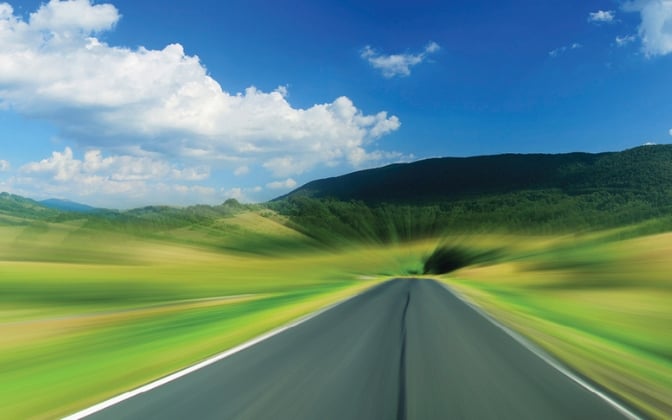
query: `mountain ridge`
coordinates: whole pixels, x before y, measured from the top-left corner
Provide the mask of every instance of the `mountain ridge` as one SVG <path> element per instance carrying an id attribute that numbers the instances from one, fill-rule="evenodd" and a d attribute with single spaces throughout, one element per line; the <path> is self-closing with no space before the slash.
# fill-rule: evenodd
<path id="1" fill-rule="evenodd" d="M 278 201 L 300 195 L 316 198 L 328 198 L 361 201 L 371 204 L 387 202 L 394 203 L 404 202 L 425 203 L 489 194 L 509 193 L 514 191 L 558 188 L 567 192 L 638 187 L 642 185 L 652 186 L 660 181 L 672 181 L 672 171 L 665 171 L 660 165 L 669 164 L 672 170 L 672 145 L 647 145 L 619 152 L 544 154 L 508 154 L 467 157 L 454 157 L 432 158 L 409 163 L 397 163 L 378 168 L 362 170 L 339 176 L 311 181 L 287 194 L 271 201 Z M 624 175 L 623 170 L 629 173 Z"/>
<path id="2" fill-rule="evenodd" d="M 40 200 L 39 203 L 44 206 L 50 208 L 58 210 L 65 211 L 81 213 L 89 213 L 99 211 L 104 211 L 104 209 L 97 208 L 89 205 L 65 199 L 49 198 L 51 199 Z"/>
<path id="3" fill-rule="evenodd" d="M 545 233 L 572 233 L 626 226 L 652 221 L 652 231 L 664 231 L 672 228 L 672 145 L 638 147 L 620 152 L 551 154 L 510 154 L 461 158 L 437 158 L 360 171 L 338 177 L 313 181 L 267 204 L 288 217 L 296 229 L 323 242 L 356 241 L 379 243 L 402 241 L 456 233 L 495 232 L 536 234 Z"/>

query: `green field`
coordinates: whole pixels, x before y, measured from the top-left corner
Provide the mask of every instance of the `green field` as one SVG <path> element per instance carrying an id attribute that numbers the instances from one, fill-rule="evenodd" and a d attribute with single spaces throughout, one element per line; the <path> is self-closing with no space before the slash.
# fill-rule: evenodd
<path id="1" fill-rule="evenodd" d="M 149 220 L 152 224 L 105 223 L 105 218 L 26 219 L 4 214 L 0 226 L 0 418 L 50 418 L 65 415 L 170 373 L 395 276 L 422 275 L 424 263 L 438 246 L 452 248 L 471 258 L 465 268 L 438 276 L 452 287 L 583 374 L 653 417 L 664 417 L 672 411 L 672 283 L 668 273 L 672 272 L 672 234 L 643 235 L 647 225 L 576 235 L 473 234 L 377 245 L 357 245 L 356 241 L 325 245 L 294 229 L 288 220 L 268 209 L 248 209 L 210 218 L 204 223 Z"/>

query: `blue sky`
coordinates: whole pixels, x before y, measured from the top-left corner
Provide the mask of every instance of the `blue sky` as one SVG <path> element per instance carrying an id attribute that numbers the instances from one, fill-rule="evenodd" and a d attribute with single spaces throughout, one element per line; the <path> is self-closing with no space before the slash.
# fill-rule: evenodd
<path id="1" fill-rule="evenodd" d="M 124 208 L 153 204 L 219 203 L 231 196 L 246 201 L 268 200 L 311 180 L 391 163 L 437 156 L 466 156 L 483 154 L 622 150 L 649 142 L 669 144 L 672 133 L 672 0 L 420 1 L 324 1 L 196 0 L 192 2 L 111 0 L 27 1 L 0 3 L 0 189 L 39 199 L 59 197 L 105 207 Z"/>

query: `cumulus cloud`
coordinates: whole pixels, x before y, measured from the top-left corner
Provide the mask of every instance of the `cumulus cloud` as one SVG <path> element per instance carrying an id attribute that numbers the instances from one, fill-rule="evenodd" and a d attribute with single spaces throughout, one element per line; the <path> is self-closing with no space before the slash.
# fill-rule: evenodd
<path id="1" fill-rule="evenodd" d="M 668 54 L 672 52 L 672 0 L 636 0 L 624 4 L 623 9 L 630 12 L 639 12 L 641 17 L 641 23 L 638 30 L 642 43 L 642 48 L 645 55 L 649 57 Z"/>
<path id="2" fill-rule="evenodd" d="M 275 157 L 265 162 L 262 166 L 269 171 L 276 177 L 280 178 L 303 173 L 313 166 L 318 158 L 322 157 L 326 166 L 336 166 L 340 160 L 345 159 L 355 167 L 362 168 L 376 163 L 385 162 L 407 160 L 412 159 L 412 155 L 408 156 L 398 152 L 389 152 L 377 150 L 367 152 L 363 147 L 353 147 L 346 151 L 340 150 L 334 150 L 324 154 L 319 154 L 314 157 L 307 157 L 300 159 L 293 155 L 286 155 Z"/>
<path id="3" fill-rule="evenodd" d="M 672 135 L 672 130 L 671 128 L 668 132 L 671 137 Z"/>
<path id="4" fill-rule="evenodd" d="M 6 160 L 1 160 L 0 158 L 0 172 L 5 172 L 11 169 L 11 167 L 10 163 Z"/>
<path id="5" fill-rule="evenodd" d="M 597 12 L 593 12 L 589 13 L 588 21 L 595 23 L 611 23 L 615 21 L 615 12 L 611 10 L 607 11 L 599 10 Z"/>
<path id="6" fill-rule="evenodd" d="M 408 53 L 386 55 L 378 52 L 368 45 L 361 51 L 361 57 L 369 62 L 370 65 L 381 71 L 384 77 L 389 78 L 397 76 L 409 76 L 411 73 L 411 67 L 415 66 L 426 60 L 429 54 L 437 52 L 441 47 L 435 42 L 429 42 L 422 51 L 416 54 Z"/>
<path id="7" fill-rule="evenodd" d="M 571 45 L 567 46 L 563 46 L 555 49 L 549 52 L 549 56 L 554 57 L 556 57 L 568 51 L 575 50 L 580 48 L 583 46 L 579 43 L 572 43 Z"/>
<path id="8" fill-rule="evenodd" d="M 61 196 L 66 195 L 87 199 L 93 197 L 104 206 L 117 207 L 114 196 L 123 196 L 125 202 L 130 196 L 130 203 L 135 197 L 137 204 L 144 204 L 143 200 L 154 198 L 161 203 L 162 194 L 175 193 L 181 196 L 172 198 L 176 202 L 192 200 L 205 201 L 216 192 L 213 188 L 192 184 L 186 186 L 182 183 L 204 180 L 209 177 L 209 169 L 205 167 L 180 167 L 155 158 L 124 155 L 104 156 L 100 150 L 88 150 L 80 160 L 75 156 L 71 148 L 67 147 L 62 151 L 55 151 L 48 157 L 39 161 L 30 162 L 20 167 L 17 176 L 12 178 L 12 184 L 17 188 L 32 194 Z M 95 197 L 102 195 L 108 198 Z"/>
<path id="9" fill-rule="evenodd" d="M 103 157 L 101 150 L 90 150 L 85 153 L 82 160 L 75 158 L 71 148 L 67 147 L 63 152 L 54 151 L 50 157 L 37 162 L 31 162 L 22 166 L 19 171 L 25 175 L 47 176 L 55 181 L 68 182 L 81 182 L 100 178 L 106 180 L 118 182 L 157 180 L 162 179 L 194 181 L 207 179 L 209 175 L 209 168 L 205 167 L 191 168 L 180 168 L 172 166 L 167 162 L 146 157 L 140 157 L 124 155 Z"/>
<path id="10" fill-rule="evenodd" d="M 245 196 L 243 192 L 242 188 L 236 187 L 224 192 L 224 194 L 227 198 L 231 198 L 235 199 L 239 201 L 245 201 Z"/>
<path id="11" fill-rule="evenodd" d="M 88 0 L 50 0 L 25 20 L 6 3 L 0 3 L 0 108 L 11 108 L 24 115 L 51 121 L 60 129 L 62 136 L 73 141 L 83 149 L 93 148 L 117 155 L 141 156 L 151 154 L 202 162 L 257 162 L 277 173 L 296 174 L 323 164 L 346 163 L 356 165 L 362 150 L 366 153 L 373 142 L 400 127 L 399 119 L 384 112 L 365 114 L 347 97 L 305 108 L 294 107 L 288 101 L 288 89 L 283 86 L 267 93 L 252 86 L 239 93 L 228 93 L 209 75 L 197 56 L 187 55 L 180 44 L 171 44 L 160 50 L 142 48 L 132 49 L 109 45 L 96 36 L 100 33 L 112 29 L 121 18 L 117 8 L 108 4 L 93 4 Z M 276 172 L 284 156 L 291 156 L 296 163 L 294 171 L 286 166 Z M 416 58 L 422 61 L 427 54 L 439 48 L 433 42 Z M 407 69 L 415 63 L 399 66 Z M 384 62 L 390 58 L 378 57 Z"/>
<path id="12" fill-rule="evenodd" d="M 86 33 L 97 32 L 110 29 L 116 24 L 120 17 L 119 13 L 113 5 L 109 4 L 92 5 L 89 0 L 52 1 L 43 5 L 35 12 L 30 14 L 29 24 L 35 29 L 49 31 L 52 36 L 74 35 L 82 32 Z"/>
<path id="13" fill-rule="evenodd" d="M 294 179 L 290 178 L 287 179 L 283 181 L 276 181 L 266 184 L 266 187 L 270 189 L 291 189 L 296 187 L 297 183 Z"/>
<path id="14" fill-rule="evenodd" d="M 237 201 L 246 203 L 249 202 L 254 202 L 255 200 L 251 198 L 251 194 L 253 196 L 264 189 L 260 186 L 256 186 L 250 188 L 236 187 L 228 189 L 222 189 L 222 195 L 227 199 L 232 198 L 237 200 Z"/>

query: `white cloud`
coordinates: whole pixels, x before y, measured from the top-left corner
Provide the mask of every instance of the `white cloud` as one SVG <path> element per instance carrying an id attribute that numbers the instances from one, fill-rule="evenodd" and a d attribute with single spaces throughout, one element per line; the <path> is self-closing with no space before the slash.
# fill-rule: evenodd
<path id="1" fill-rule="evenodd" d="M 354 147 L 347 150 L 336 149 L 331 151 L 326 155 L 317 155 L 325 157 L 325 164 L 329 166 L 334 166 L 343 158 L 356 168 L 360 169 L 373 163 L 407 160 L 413 157 L 401 153 L 376 150 L 368 152 L 362 147 Z M 276 177 L 286 177 L 303 173 L 314 164 L 310 157 L 300 160 L 292 155 L 285 155 L 276 157 L 264 162 L 263 167 L 270 171 Z"/>
<path id="2" fill-rule="evenodd" d="M 208 167 L 182 168 L 171 166 L 168 162 L 154 159 L 149 157 L 140 157 L 123 155 L 103 157 L 101 150 L 90 150 L 85 153 L 83 160 L 75 158 L 71 148 L 67 147 L 63 152 L 54 151 L 50 157 L 37 162 L 31 162 L 22 166 L 19 171 L 25 175 L 33 175 L 45 177 L 61 182 L 81 182 L 87 179 L 102 177 L 107 180 L 122 182 L 132 181 L 162 180 L 167 179 L 189 181 L 203 180 L 209 178 L 209 171 Z"/>
<path id="3" fill-rule="evenodd" d="M 637 37 L 635 36 L 637 35 L 625 35 L 623 36 L 617 36 L 615 39 L 616 44 L 618 47 L 622 47 L 627 45 L 635 41 Z"/>
<path id="4" fill-rule="evenodd" d="M 10 170 L 11 168 L 11 167 L 10 163 L 6 160 L 0 160 L 0 172 L 5 172 Z"/>
<path id="5" fill-rule="evenodd" d="M 223 194 L 226 199 L 230 199 L 231 198 L 235 199 L 240 202 L 249 202 L 251 201 L 247 196 L 244 188 L 236 187 L 228 190 L 223 191 Z"/>
<path id="6" fill-rule="evenodd" d="M 599 10 L 597 12 L 593 12 L 589 13 L 588 21 L 596 23 L 611 23 L 615 21 L 615 12 L 611 10 L 607 11 Z"/>
<path id="7" fill-rule="evenodd" d="M 201 196 L 206 195 L 212 195 L 216 193 L 215 188 L 196 185 L 185 185 L 177 184 L 171 187 L 168 187 L 168 189 L 181 194 L 196 194 Z"/>
<path id="8" fill-rule="evenodd" d="M 641 17 L 641 23 L 639 27 L 639 35 L 642 41 L 642 48 L 646 56 L 649 57 L 668 54 L 672 52 L 672 0 L 636 0 L 624 4 L 623 9 L 630 12 L 639 12 Z"/>
<path id="9" fill-rule="evenodd" d="M 153 200 L 160 203 L 164 201 L 166 194 L 171 194 L 171 201 L 175 203 L 196 201 L 203 202 L 212 202 L 215 190 L 205 186 L 179 184 L 185 181 L 190 182 L 204 180 L 209 177 L 209 169 L 205 167 L 181 167 L 154 158 L 123 155 L 105 156 L 98 150 L 88 150 L 82 159 L 75 157 L 71 148 L 66 147 L 63 152 L 55 151 L 50 157 L 23 165 L 18 171 L 18 176 L 12 178 L 12 185 L 32 196 L 39 195 L 66 196 L 83 199 L 87 202 L 94 199 L 100 205 L 108 207 L 120 207 L 122 198 L 124 204 L 129 203 L 146 204 L 146 200 Z M 173 193 L 179 193 L 180 197 L 175 197 Z"/>
<path id="10" fill-rule="evenodd" d="M 432 41 L 431 40 L 425 48 L 425 53 L 432 53 L 436 52 L 440 50 L 440 47 L 438 43 Z"/>
<path id="11" fill-rule="evenodd" d="M 290 189 L 295 188 L 297 184 L 295 180 L 291 178 L 289 178 L 283 181 L 276 181 L 266 184 L 266 187 L 270 189 Z"/>
<path id="12" fill-rule="evenodd" d="M 170 172 L 170 179 L 189 181 L 199 181 L 208 179 L 210 176 L 210 168 L 203 166 L 199 167 L 183 168 L 182 169 L 176 168 L 172 168 Z"/>
<path id="13" fill-rule="evenodd" d="M 30 14 L 29 22 L 31 27 L 40 30 L 45 30 L 51 32 L 53 36 L 60 36 L 80 32 L 90 33 L 111 29 L 121 17 L 114 5 L 108 4 L 92 5 L 89 0 L 72 0 L 62 1 L 52 0 L 48 3 L 43 5 L 35 12 Z"/>
<path id="14" fill-rule="evenodd" d="M 82 165 L 82 161 L 74 159 L 71 148 L 66 148 L 63 153 L 59 152 L 53 152 L 50 158 L 44 159 L 39 162 L 32 162 L 21 167 L 20 171 L 26 174 L 47 174 L 56 181 L 71 181 L 77 175 L 81 173 Z"/>
<path id="15" fill-rule="evenodd" d="M 671 137 L 672 135 L 672 130 L 671 128 L 668 132 Z"/>
<path id="16" fill-rule="evenodd" d="M 260 186 L 255 186 L 253 187 L 237 187 L 226 189 L 221 189 L 222 196 L 226 199 L 233 198 L 240 202 L 247 203 L 251 202 L 260 201 L 255 197 L 265 189 Z"/>
<path id="17" fill-rule="evenodd" d="M 240 176 L 248 174 L 250 170 L 249 171 L 249 167 L 245 165 L 241 166 L 240 166 L 234 170 L 234 175 L 236 176 Z"/>
<path id="18" fill-rule="evenodd" d="M 204 163 L 227 162 L 240 166 L 240 162 L 265 164 L 271 170 L 277 158 L 291 155 L 296 164 L 296 170 L 284 169 L 285 173 L 299 173 L 323 164 L 356 163 L 348 157 L 368 148 L 377 139 L 400 128 L 399 119 L 384 112 L 365 114 L 346 97 L 340 97 L 330 103 L 318 104 L 305 108 L 295 108 L 287 101 L 288 91 L 284 85 L 269 93 L 250 87 L 239 93 L 228 93 L 209 75 L 197 56 L 186 55 L 181 44 L 171 44 L 161 50 L 131 49 L 109 45 L 97 38 L 96 34 L 112 29 L 120 18 L 118 11 L 110 4 L 91 4 L 89 0 L 60 1 L 51 0 L 25 21 L 6 3 L 0 3 L 0 108 L 11 108 L 24 115 L 50 121 L 60 129 L 62 137 L 75 141 L 80 149 L 95 149 L 116 155 L 141 156 L 149 154 Z M 431 43 L 420 56 L 436 51 L 439 45 Z M 181 176 L 197 179 L 203 175 L 193 173 Z"/>
<path id="19" fill-rule="evenodd" d="M 221 194 L 224 198 L 224 200 L 231 198 L 233 198 L 240 202 L 244 203 L 259 202 L 259 194 L 265 189 L 260 186 L 255 186 L 253 187 L 237 187 L 226 189 L 221 189 Z"/>
<path id="20" fill-rule="evenodd" d="M 549 56 L 554 57 L 556 57 L 568 51 L 578 49 L 583 47 L 580 43 L 572 43 L 571 45 L 567 46 L 563 46 L 555 49 L 549 52 Z"/>
<path id="21" fill-rule="evenodd" d="M 302 167 L 300 163 L 296 161 L 294 157 L 290 156 L 285 156 L 281 157 L 276 157 L 269 160 L 262 165 L 276 176 L 286 176 L 292 174 L 300 174 L 304 172 L 306 168 Z"/>
<path id="22" fill-rule="evenodd" d="M 315 113 L 315 122 L 321 121 L 332 132 L 328 138 L 313 139 L 297 142 L 295 148 L 286 151 L 278 149 L 276 155 L 265 160 L 262 166 L 268 170 L 276 177 L 284 177 L 303 173 L 321 163 L 332 166 L 344 160 L 357 168 L 361 162 L 359 158 L 362 152 L 367 153 L 363 148 L 374 139 L 397 129 L 401 124 L 395 116 L 388 117 L 386 112 L 380 112 L 375 115 L 363 115 L 347 97 L 340 97 L 330 104 L 315 106 L 305 113 Z"/>
<path id="23" fill-rule="evenodd" d="M 419 64 L 426 60 L 428 54 L 435 53 L 441 48 L 436 42 L 429 42 L 425 48 L 421 52 L 414 54 L 408 53 L 385 55 L 378 52 L 369 46 L 366 46 L 361 53 L 361 57 L 366 60 L 375 68 L 381 71 L 384 77 L 389 78 L 397 76 L 410 76 L 412 67 Z"/>

